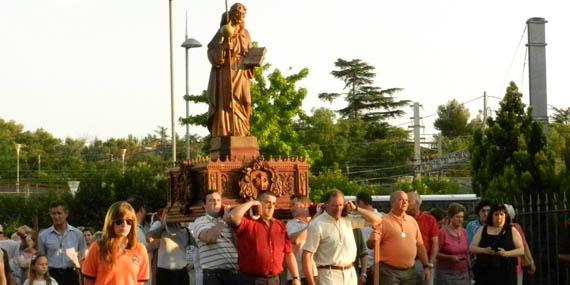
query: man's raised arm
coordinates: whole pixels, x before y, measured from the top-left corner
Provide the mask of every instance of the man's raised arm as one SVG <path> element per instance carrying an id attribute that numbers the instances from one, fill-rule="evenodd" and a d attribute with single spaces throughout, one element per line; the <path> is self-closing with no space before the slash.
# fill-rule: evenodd
<path id="1" fill-rule="evenodd" d="M 250 208 L 254 206 L 258 206 L 258 207 L 262 204 L 258 201 L 256 200 L 252 200 L 237 206 L 233 208 L 229 215 L 230 222 L 235 226 L 239 225 L 241 221 L 241 220 L 245 214 Z"/>

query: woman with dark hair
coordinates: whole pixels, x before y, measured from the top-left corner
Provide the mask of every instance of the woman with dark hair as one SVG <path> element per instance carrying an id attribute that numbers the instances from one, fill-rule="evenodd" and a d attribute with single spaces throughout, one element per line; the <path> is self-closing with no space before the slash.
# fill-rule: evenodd
<path id="1" fill-rule="evenodd" d="M 93 243 L 89 250 L 82 267 L 82 273 L 84 277 L 84 284 L 89 285 L 93 284 L 97 285 L 112 284 L 138 285 L 142 284 L 149 279 L 148 255 L 145 248 L 142 244 L 138 242 L 136 234 L 136 216 L 134 211 L 130 204 L 123 201 L 112 204 L 106 215 L 103 230 L 103 236 L 101 240 Z"/>
<path id="2" fill-rule="evenodd" d="M 94 242 L 93 235 L 96 232 L 90 227 L 85 227 L 82 231 L 88 248 L 90 247 L 93 242 Z"/>
<path id="3" fill-rule="evenodd" d="M 467 223 L 466 228 L 469 245 L 470 244 L 476 232 L 481 226 L 485 224 L 488 217 L 489 211 L 492 205 L 491 201 L 485 199 L 481 199 L 475 208 L 475 213 L 477 214 L 477 218 Z"/>
<path id="4" fill-rule="evenodd" d="M 442 227 L 439 234 L 439 251 L 437 255 L 437 262 L 435 278 L 435 284 L 440 285 L 471 285 L 469 273 L 469 257 L 467 239 L 467 232 L 463 227 L 463 223 L 465 212 L 465 207 L 458 203 L 450 203 L 448 210 L 449 224 Z"/>
<path id="5" fill-rule="evenodd" d="M 471 243 L 470 248 L 471 253 L 477 255 L 473 270 L 475 280 L 475 284 L 492 285 L 496 284 L 507 285 L 513 285 L 517 284 L 517 276 L 516 269 L 517 257 L 524 255 L 524 249 L 522 239 L 518 231 L 513 229 L 507 208 L 504 204 L 499 205 L 494 205 L 491 209 L 487 219 L 486 225 L 478 229 Z"/>

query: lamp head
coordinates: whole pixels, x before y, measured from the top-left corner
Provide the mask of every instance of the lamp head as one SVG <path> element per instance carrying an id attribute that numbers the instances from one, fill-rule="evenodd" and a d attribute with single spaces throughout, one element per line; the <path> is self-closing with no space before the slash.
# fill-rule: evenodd
<path id="1" fill-rule="evenodd" d="M 196 48 L 201 47 L 202 45 L 200 42 L 193 38 L 189 38 L 185 40 L 181 46 L 182 47 L 187 48 L 185 49 Z"/>

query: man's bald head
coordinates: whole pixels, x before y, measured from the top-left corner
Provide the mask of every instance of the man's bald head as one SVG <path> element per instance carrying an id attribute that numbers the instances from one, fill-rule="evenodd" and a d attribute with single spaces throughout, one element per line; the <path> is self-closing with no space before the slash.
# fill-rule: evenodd
<path id="1" fill-rule="evenodd" d="M 408 214 L 415 217 L 416 216 L 420 213 L 420 208 L 422 201 L 421 202 L 421 197 L 416 191 L 407 193 L 409 201 L 409 205 L 407 210 L 407 214 Z"/>
<path id="2" fill-rule="evenodd" d="M 392 194 L 390 199 L 391 203 L 391 211 L 396 215 L 400 215 L 407 210 L 408 206 L 408 197 L 406 193 L 402 191 L 397 191 L 393 193 Z"/>

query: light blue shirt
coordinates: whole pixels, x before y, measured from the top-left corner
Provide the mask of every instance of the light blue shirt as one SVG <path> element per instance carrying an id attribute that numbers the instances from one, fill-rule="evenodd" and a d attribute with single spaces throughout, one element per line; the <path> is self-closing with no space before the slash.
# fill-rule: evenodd
<path id="1" fill-rule="evenodd" d="M 475 219 L 477 220 L 470 221 L 467 225 L 466 228 L 468 241 L 468 245 L 470 245 L 476 232 L 481 226 L 479 219 Z"/>
<path id="2" fill-rule="evenodd" d="M 49 268 L 57 268 L 61 269 L 70 268 L 79 268 L 79 261 L 85 257 L 86 249 L 86 242 L 83 233 L 78 229 L 68 224 L 67 227 L 62 236 L 53 226 L 52 226 L 41 232 L 38 238 L 38 249 L 40 253 L 47 256 Z"/>
<path id="3" fill-rule="evenodd" d="M 148 245 L 146 238 L 146 232 L 141 224 L 137 224 L 137 237 L 138 241 L 144 245 L 146 248 Z"/>

